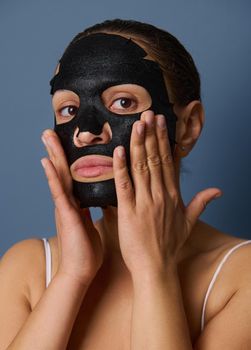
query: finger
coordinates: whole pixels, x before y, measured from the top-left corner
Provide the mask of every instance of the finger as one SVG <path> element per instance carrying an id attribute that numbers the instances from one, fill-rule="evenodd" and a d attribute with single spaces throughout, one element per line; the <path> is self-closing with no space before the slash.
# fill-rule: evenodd
<path id="1" fill-rule="evenodd" d="M 157 120 L 157 128 L 156 128 L 158 143 L 159 152 L 162 165 L 163 182 L 164 182 L 167 193 L 171 196 L 177 192 L 176 188 L 175 171 L 173 163 L 173 157 L 172 159 L 171 149 L 169 141 L 167 128 L 166 121 L 164 115 L 158 115 L 156 116 Z"/>
<path id="2" fill-rule="evenodd" d="M 150 175 L 147 161 L 145 145 L 145 121 L 137 121 L 133 124 L 130 145 L 130 149 L 131 169 L 131 173 L 135 190 L 136 201 L 141 200 L 150 196 L 151 196 L 150 181 Z"/>
<path id="3" fill-rule="evenodd" d="M 113 153 L 113 165 L 114 177 L 118 202 L 118 207 L 124 204 L 130 206 L 134 205 L 135 203 L 134 191 L 132 185 L 131 180 L 129 176 L 128 171 L 126 164 L 126 160 L 124 147 L 123 146 L 120 146 L 116 147 Z"/>
<path id="4" fill-rule="evenodd" d="M 142 118 L 146 123 L 146 128 L 145 145 L 147 161 L 149 169 L 150 175 L 150 182 L 152 197 L 153 198 L 163 192 L 163 185 L 162 170 L 161 163 L 158 146 L 158 142 L 156 132 L 156 126 L 154 113 L 151 111 L 147 111 L 142 114 Z"/>
<path id="5" fill-rule="evenodd" d="M 199 217 L 206 208 L 210 201 L 219 197 L 222 195 L 222 191 L 220 189 L 216 188 L 210 188 L 197 193 L 195 196 L 190 202 L 186 208 L 185 211 L 185 215 L 188 222 L 189 227 L 190 231 L 194 225 Z"/>
<path id="6" fill-rule="evenodd" d="M 47 133 L 46 135 L 47 131 L 47 130 L 43 132 L 41 138 L 46 149 L 50 159 L 52 160 L 54 157 L 52 150 L 47 141 L 47 137 L 46 139 Z"/>
<path id="7" fill-rule="evenodd" d="M 55 167 L 59 176 L 63 183 L 64 188 L 67 193 L 70 194 L 72 190 L 72 179 L 67 161 L 65 154 L 60 141 L 57 135 L 53 130 L 49 129 L 48 129 L 43 132 L 42 139 L 45 145 L 49 155 L 50 159 Z"/>
<path id="8" fill-rule="evenodd" d="M 43 132 L 42 139 L 46 146 L 46 147 L 49 152 L 50 159 L 51 159 L 58 172 L 58 174 L 64 178 L 71 177 L 66 157 L 59 138 L 55 131 L 51 130 L 52 129 L 48 129 Z M 66 175 L 64 176 L 61 175 Z"/>
<path id="9" fill-rule="evenodd" d="M 55 206 L 58 210 L 61 216 L 62 212 L 63 214 L 68 216 L 69 211 L 73 210 L 72 209 L 72 203 L 67 196 L 64 190 L 63 186 L 55 168 L 51 160 L 47 159 L 48 158 L 43 158 L 42 160 L 41 158 L 41 163 L 44 169 L 48 182 L 49 187 Z"/>
<path id="10" fill-rule="evenodd" d="M 58 246 L 59 260 L 61 263 L 61 254 L 62 248 L 61 235 L 57 233 L 60 233 L 61 232 L 61 228 L 62 224 L 61 223 L 61 219 L 57 208 L 55 206 L 55 211 L 54 209 L 55 215 L 55 221 L 56 229 L 58 240 Z"/>

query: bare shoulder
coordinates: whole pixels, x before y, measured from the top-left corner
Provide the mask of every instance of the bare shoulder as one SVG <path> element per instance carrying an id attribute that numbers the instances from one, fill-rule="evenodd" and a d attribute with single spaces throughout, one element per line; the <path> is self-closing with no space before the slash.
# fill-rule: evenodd
<path id="1" fill-rule="evenodd" d="M 205 230 L 201 236 L 202 238 L 200 245 L 204 262 L 207 266 L 211 266 L 210 274 L 212 275 L 212 272 L 216 272 L 218 266 L 220 270 L 218 279 L 226 279 L 222 282 L 228 282 L 225 284 L 228 288 L 231 286 L 236 289 L 245 281 L 251 280 L 250 268 L 251 260 L 251 240 L 238 237 L 229 234 L 218 230 L 213 227 L 203 223 Z"/>
<path id="2" fill-rule="evenodd" d="M 219 231 L 215 231 L 207 243 L 211 240 L 212 248 L 205 256 L 205 263 L 212 262 L 210 266 L 204 290 L 204 293 L 209 286 L 209 282 L 215 277 L 213 286 L 209 294 L 205 315 L 205 328 L 197 340 L 195 349 L 214 349 L 223 347 L 227 349 L 236 349 L 242 347 L 249 350 L 251 343 L 251 339 L 249 327 L 251 320 L 251 276 L 250 272 L 251 260 L 251 244 L 250 240 L 229 235 Z"/>
<path id="3" fill-rule="evenodd" d="M 30 238 L 18 242 L 14 244 L 5 252 L 0 261 L 1 270 L 7 266 L 11 269 L 21 269 L 25 272 L 24 268 L 29 268 L 29 266 L 32 266 L 31 262 L 35 260 L 33 259 L 38 256 L 37 253 L 41 250 L 42 246 L 42 240 L 35 238 Z"/>
<path id="4" fill-rule="evenodd" d="M 14 244 L 5 252 L 0 261 L 0 323 L 1 325 L 0 330 L 1 348 L 7 348 L 24 323 L 32 310 L 31 300 L 31 294 L 34 298 L 35 294 L 39 295 L 39 288 L 41 289 L 43 283 L 38 281 L 43 275 L 43 241 L 35 238 L 29 238 Z"/>
<path id="5" fill-rule="evenodd" d="M 205 281 L 204 294 L 213 278 L 214 278 L 214 283 L 208 299 L 206 314 L 206 322 L 207 322 L 220 312 L 236 293 L 241 290 L 247 289 L 251 289 L 251 276 L 250 272 L 251 260 L 251 241 L 247 239 L 236 237 L 218 230 L 208 225 L 203 224 L 205 229 L 201 236 L 200 248 L 202 253 L 196 264 L 201 272 Z"/>
<path id="6" fill-rule="evenodd" d="M 231 280 L 233 285 L 239 290 L 246 286 L 251 287 L 251 276 L 250 272 L 251 260 L 251 240 L 239 238 L 235 238 L 232 243 L 230 242 L 227 246 L 224 251 L 224 255 L 222 261 L 224 272 L 229 281 Z"/>
<path id="7" fill-rule="evenodd" d="M 42 259 L 42 255 L 43 243 L 41 239 L 35 238 L 30 238 L 18 242 L 14 244 L 5 252 L 0 261 L 0 267 L 2 272 L 7 269 L 9 273 L 22 272 L 22 273 L 19 277 L 20 279 L 25 280 L 28 273 L 35 267 L 37 262 Z"/>
<path id="8" fill-rule="evenodd" d="M 233 271 L 235 274 L 237 269 L 241 267 L 242 273 L 237 277 L 242 278 L 246 271 L 245 265 L 248 269 L 251 258 L 251 240 L 233 236 L 232 235 L 216 230 L 212 235 L 212 239 L 215 245 L 212 250 L 212 256 L 214 256 L 217 265 L 220 261 L 224 266 L 224 270 L 226 270 L 228 265 L 230 267 L 229 272 Z"/>
<path id="9" fill-rule="evenodd" d="M 251 289 L 251 276 L 250 272 L 251 260 L 251 243 L 246 243 L 249 239 L 240 238 L 228 233 L 223 232 L 212 226 L 200 220 L 192 233 L 190 241 L 190 247 L 194 248 L 188 258 L 182 261 L 179 269 L 181 278 L 181 285 L 184 297 L 184 301 L 190 326 L 191 336 L 193 340 L 197 339 L 201 332 L 202 309 L 205 302 L 205 325 L 207 325 L 225 309 L 234 295 L 243 298 L 243 295 L 239 293 L 240 290 L 244 291 Z"/>
<path id="10" fill-rule="evenodd" d="M 0 261 L 0 277 L 2 282 L 5 281 L 5 285 L 11 288 L 15 285 L 15 288 L 19 290 L 19 293 L 25 297 L 29 303 L 33 303 L 34 296 L 40 292 L 38 291 L 46 287 L 44 286 L 45 280 L 45 261 L 44 244 L 41 238 L 29 238 L 16 243 L 9 248 L 2 257 Z M 7 281 L 13 281 L 8 284 Z"/>

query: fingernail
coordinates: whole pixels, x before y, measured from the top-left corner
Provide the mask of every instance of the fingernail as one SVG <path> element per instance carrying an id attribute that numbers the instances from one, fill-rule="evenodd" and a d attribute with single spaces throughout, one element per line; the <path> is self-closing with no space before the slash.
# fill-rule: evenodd
<path id="1" fill-rule="evenodd" d="M 158 115 L 157 118 L 157 125 L 162 129 L 166 128 L 166 123 L 164 115 Z"/>
<path id="2" fill-rule="evenodd" d="M 138 123 L 137 126 L 137 131 L 140 136 L 144 133 L 145 125 L 144 123 Z"/>
<path id="3" fill-rule="evenodd" d="M 152 127 L 154 124 L 154 117 L 153 113 L 148 113 L 145 118 L 146 124 L 150 127 Z"/>
<path id="4" fill-rule="evenodd" d="M 45 161 L 46 160 L 42 159 L 40 161 L 43 167 L 44 169 L 45 167 Z"/>
<path id="5" fill-rule="evenodd" d="M 125 151 L 123 146 L 118 146 L 117 149 L 118 156 L 122 159 L 126 158 L 125 157 Z"/>
<path id="6" fill-rule="evenodd" d="M 44 136 L 43 134 L 41 137 L 41 139 L 45 146 L 47 146 L 47 141 L 45 137 Z"/>
<path id="7" fill-rule="evenodd" d="M 52 148 L 51 139 L 51 137 L 49 136 L 42 135 L 42 137 L 41 137 L 43 142 L 45 145 L 46 146 L 50 148 Z"/>
<path id="8" fill-rule="evenodd" d="M 41 138 L 43 142 L 45 145 L 46 146 L 51 148 L 51 136 L 49 135 L 45 132 L 46 133 L 43 133 Z"/>
<path id="9" fill-rule="evenodd" d="M 222 196 L 222 193 L 219 193 L 217 194 L 212 198 L 218 198 Z"/>

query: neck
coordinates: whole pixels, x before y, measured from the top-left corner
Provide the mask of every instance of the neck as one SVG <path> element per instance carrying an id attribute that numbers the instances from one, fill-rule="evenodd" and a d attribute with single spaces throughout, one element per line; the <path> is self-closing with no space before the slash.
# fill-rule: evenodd
<path id="1" fill-rule="evenodd" d="M 110 206 L 104 209 L 103 210 L 103 217 L 98 221 L 95 224 L 100 234 L 103 243 L 105 256 L 104 257 L 105 260 L 112 259 L 113 257 L 122 258 L 121 252 L 120 249 L 118 231 L 118 221 L 117 208 Z"/>

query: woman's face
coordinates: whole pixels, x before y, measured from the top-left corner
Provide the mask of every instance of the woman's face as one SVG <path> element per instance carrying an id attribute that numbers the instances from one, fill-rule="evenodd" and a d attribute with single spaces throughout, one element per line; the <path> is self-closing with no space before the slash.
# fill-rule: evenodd
<path id="1" fill-rule="evenodd" d="M 107 88 L 101 95 L 101 99 L 105 108 L 123 118 L 124 115 L 139 113 L 149 109 L 152 104 L 152 100 L 150 95 L 144 87 L 134 84 L 122 84 Z M 100 165 L 90 166 L 81 166 L 80 158 L 71 164 L 70 171 L 73 179 L 80 182 L 95 182 L 107 180 L 113 178 L 112 157 L 101 155 L 95 155 L 91 157 L 89 155 L 89 160 L 95 162 Z M 72 91 L 68 90 L 57 90 L 53 96 L 52 101 L 54 112 L 57 125 L 70 122 L 76 115 L 80 106 L 80 99 L 78 95 Z M 112 129 L 107 121 L 103 126 L 102 131 L 98 136 L 88 131 L 80 132 L 78 127 L 75 129 L 72 142 L 78 148 L 95 145 L 96 144 L 108 144 L 112 138 Z M 101 163 L 105 163 L 106 161 L 107 165 Z"/>
<path id="2" fill-rule="evenodd" d="M 73 179 L 73 186 L 74 194 L 79 198 L 81 207 L 117 205 L 117 200 L 112 168 L 112 159 L 114 148 L 121 144 L 125 147 L 127 163 L 130 175 L 130 138 L 133 123 L 140 118 L 142 112 L 148 109 L 152 110 L 157 114 L 164 114 L 168 120 L 168 134 L 172 149 L 174 145 L 176 122 L 177 118 L 174 113 L 168 97 L 162 72 L 157 63 L 146 58 L 147 54 L 142 48 L 132 41 L 118 35 L 104 34 L 99 33 L 90 35 L 79 40 L 67 49 L 60 61 L 60 66 L 58 71 L 51 82 L 53 98 L 53 105 L 55 113 L 55 130 L 59 137 L 65 152 Z"/>

